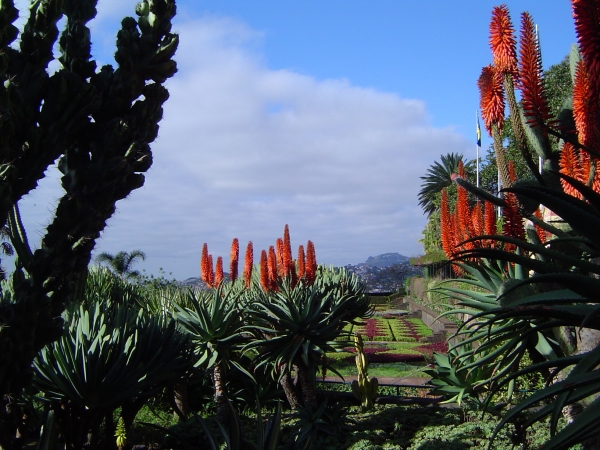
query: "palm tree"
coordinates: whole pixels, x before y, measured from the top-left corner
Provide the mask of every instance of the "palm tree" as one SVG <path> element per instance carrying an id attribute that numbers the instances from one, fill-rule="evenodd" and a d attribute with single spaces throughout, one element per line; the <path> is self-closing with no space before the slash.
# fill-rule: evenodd
<path id="1" fill-rule="evenodd" d="M 139 257 L 144 261 L 146 257 L 145 253 L 140 250 L 134 250 L 130 253 L 122 251 L 114 255 L 104 252 L 100 254 L 95 258 L 98 263 L 103 264 L 103 263 L 114 273 L 124 279 L 136 279 L 141 276 L 140 272 L 136 270 L 132 270 L 132 266 Z"/>
<path id="2" fill-rule="evenodd" d="M 450 153 L 446 155 L 441 155 L 441 162 L 435 161 L 427 171 L 427 175 L 420 177 L 423 181 L 421 189 L 418 195 L 420 205 L 428 216 L 432 214 L 437 208 L 435 201 L 437 196 L 441 190 L 452 184 L 451 174 L 457 173 L 459 163 L 463 158 L 463 154 Z"/>

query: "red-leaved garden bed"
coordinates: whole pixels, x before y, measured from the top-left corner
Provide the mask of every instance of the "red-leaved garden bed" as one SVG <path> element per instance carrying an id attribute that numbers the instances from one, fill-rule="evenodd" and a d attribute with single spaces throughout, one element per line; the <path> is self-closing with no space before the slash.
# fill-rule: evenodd
<path id="1" fill-rule="evenodd" d="M 432 333 L 430 329 L 417 319 L 408 319 L 396 317 L 389 318 L 385 317 L 374 317 L 366 320 L 363 325 L 349 327 L 347 331 L 360 333 L 365 341 L 410 342 L 417 342 L 423 338 L 431 335 Z"/>
<path id="2" fill-rule="evenodd" d="M 384 345 L 380 346 L 366 345 L 363 350 L 367 358 L 370 363 L 410 362 L 415 362 L 422 361 L 424 358 L 422 354 L 409 350 L 396 350 Z M 343 359 L 350 362 L 354 362 L 354 356 L 349 356 Z M 357 351 L 353 348 L 346 348 L 344 350 L 354 354 Z"/>
<path id="3" fill-rule="evenodd" d="M 434 352 L 447 353 L 448 349 L 447 343 L 419 343 L 421 339 L 432 335 L 432 331 L 419 319 L 394 316 L 380 316 L 368 319 L 361 325 L 347 327 L 347 331 L 360 333 L 365 343 L 364 351 L 370 363 L 420 362 L 424 360 L 432 360 Z M 336 359 L 354 363 L 355 348 L 350 347 L 344 349 L 347 356 L 339 355 Z"/>

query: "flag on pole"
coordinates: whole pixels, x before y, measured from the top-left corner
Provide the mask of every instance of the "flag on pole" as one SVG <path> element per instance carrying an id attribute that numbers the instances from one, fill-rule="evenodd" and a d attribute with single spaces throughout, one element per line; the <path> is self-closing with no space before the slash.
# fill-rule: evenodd
<path id="1" fill-rule="evenodd" d="M 480 147 L 481 147 L 481 131 L 479 122 L 479 118 L 478 114 L 476 115 L 477 119 L 476 126 L 477 142 L 477 146 Z"/>

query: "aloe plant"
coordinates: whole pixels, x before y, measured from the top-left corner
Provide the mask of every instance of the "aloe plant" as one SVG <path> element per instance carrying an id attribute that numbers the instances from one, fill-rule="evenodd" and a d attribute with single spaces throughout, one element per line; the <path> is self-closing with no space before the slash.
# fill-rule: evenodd
<path id="1" fill-rule="evenodd" d="M 485 336 L 484 346 L 501 349 L 495 356 L 501 355 L 494 377 L 497 385 L 492 388 L 491 395 L 524 375 L 535 373 L 552 373 L 548 387 L 530 396 L 515 406 L 501 421 L 500 426 L 513 419 L 531 405 L 552 400 L 528 420 L 525 426 L 550 416 L 552 437 L 544 448 L 563 448 L 578 442 L 584 442 L 598 434 L 596 424 L 600 417 L 596 406 L 600 392 L 600 379 L 597 372 L 599 349 L 597 340 L 600 330 L 600 323 L 594 318 L 600 311 L 597 301 L 597 293 L 600 288 L 600 266 L 597 259 L 600 254 L 600 242 L 597 236 L 597 228 L 600 224 L 600 194 L 578 181 L 566 176 L 560 176 L 584 197 L 578 198 L 553 188 L 541 186 L 517 187 L 509 189 L 513 193 L 542 203 L 565 221 L 560 237 L 548 240 L 546 244 L 526 242 L 496 235 L 495 239 L 511 242 L 528 254 L 511 253 L 496 249 L 477 248 L 460 253 L 460 259 L 492 258 L 522 267 L 522 273 L 534 272 L 532 276 L 511 284 L 497 294 L 499 306 L 489 305 L 488 309 L 475 315 L 474 320 L 479 320 L 480 340 Z M 517 371 L 511 370 L 510 364 L 519 357 L 520 347 L 529 339 L 540 335 L 548 337 L 547 342 L 537 341 L 536 349 L 546 350 L 545 358 L 534 360 L 535 364 Z M 563 410 L 581 402 L 585 409 L 558 433 L 557 424 Z M 520 327 L 496 326 L 499 323 L 527 325 Z M 492 238 L 483 235 L 477 239 Z"/>
<path id="2" fill-rule="evenodd" d="M 236 354 L 246 341 L 241 332 L 243 324 L 243 313 L 239 305 L 239 299 L 241 292 L 236 285 L 222 285 L 217 289 L 202 292 L 192 289 L 186 290 L 186 295 L 188 307 L 174 303 L 174 317 L 183 329 L 189 334 L 195 345 L 195 353 L 196 357 L 195 366 L 212 372 L 217 408 L 217 417 L 223 423 L 229 423 L 230 416 L 226 386 L 227 371 L 233 366 L 244 371 L 236 362 Z"/>
<path id="3" fill-rule="evenodd" d="M 244 348 L 245 352 L 256 351 L 261 357 L 259 365 L 268 365 L 281 382 L 291 407 L 305 406 L 317 410 L 317 400 L 315 388 L 315 375 L 318 366 L 322 365 L 336 373 L 335 369 L 328 364 L 324 356 L 327 352 L 338 351 L 351 344 L 351 334 L 343 329 L 348 324 L 358 324 L 360 319 L 370 317 L 371 309 L 368 299 L 364 294 L 364 288 L 357 276 L 348 272 L 344 269 L 328 269 L 319 265 L 314 284 L 310 285 L 299 283 L 292 287 L 289 279 L 279 280 L 278 291 L 266 291 L 259 289 L 252 291 L 253 300 L 249 307 L 249 324 L 243 329 L 254 337 Z M 288 383 L 293 370 L 297 380 L 295 385 Z"/>
<path id="4" fill-rule="evenodd" d="M 41 399 L 49 403 L 56 417 L 59 428 L 66 441 L 67 448 L 77 449 L 88 443 L 94 449 L 98 442 L 100 426 L 104 421 L 107 431 L 113 428 L 111 413 L 121 406 L 125 428 L 130 427 L 136 413 L 149 398 L 165 386 L 180 379 L 191 369 L 193 361 L 189 337 L 178 330 L 175 321 L 159 316 L 150 317 L 135 308 L 114 303 L 109 300 L 105 304 L 70 305 L 65 314 L 68 325 L 66 332 L 59 340 L 43 348 L 34 362 L 34 386 L 43 393 Z"/>

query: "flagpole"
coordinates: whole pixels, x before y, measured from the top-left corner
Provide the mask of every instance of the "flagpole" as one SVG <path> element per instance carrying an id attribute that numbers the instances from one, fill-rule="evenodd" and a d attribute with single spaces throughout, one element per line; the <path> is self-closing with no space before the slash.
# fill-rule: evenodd
<path id="1" fill-rule="evenodd" d="M 479 123 L 478 111 L 476 109 L 476 121 L 477 137 L 476 158 L 476 186 L 479 187 L 480 185 L 479 162 L 479 152 L 481 144 L 481 133 Z"/>

